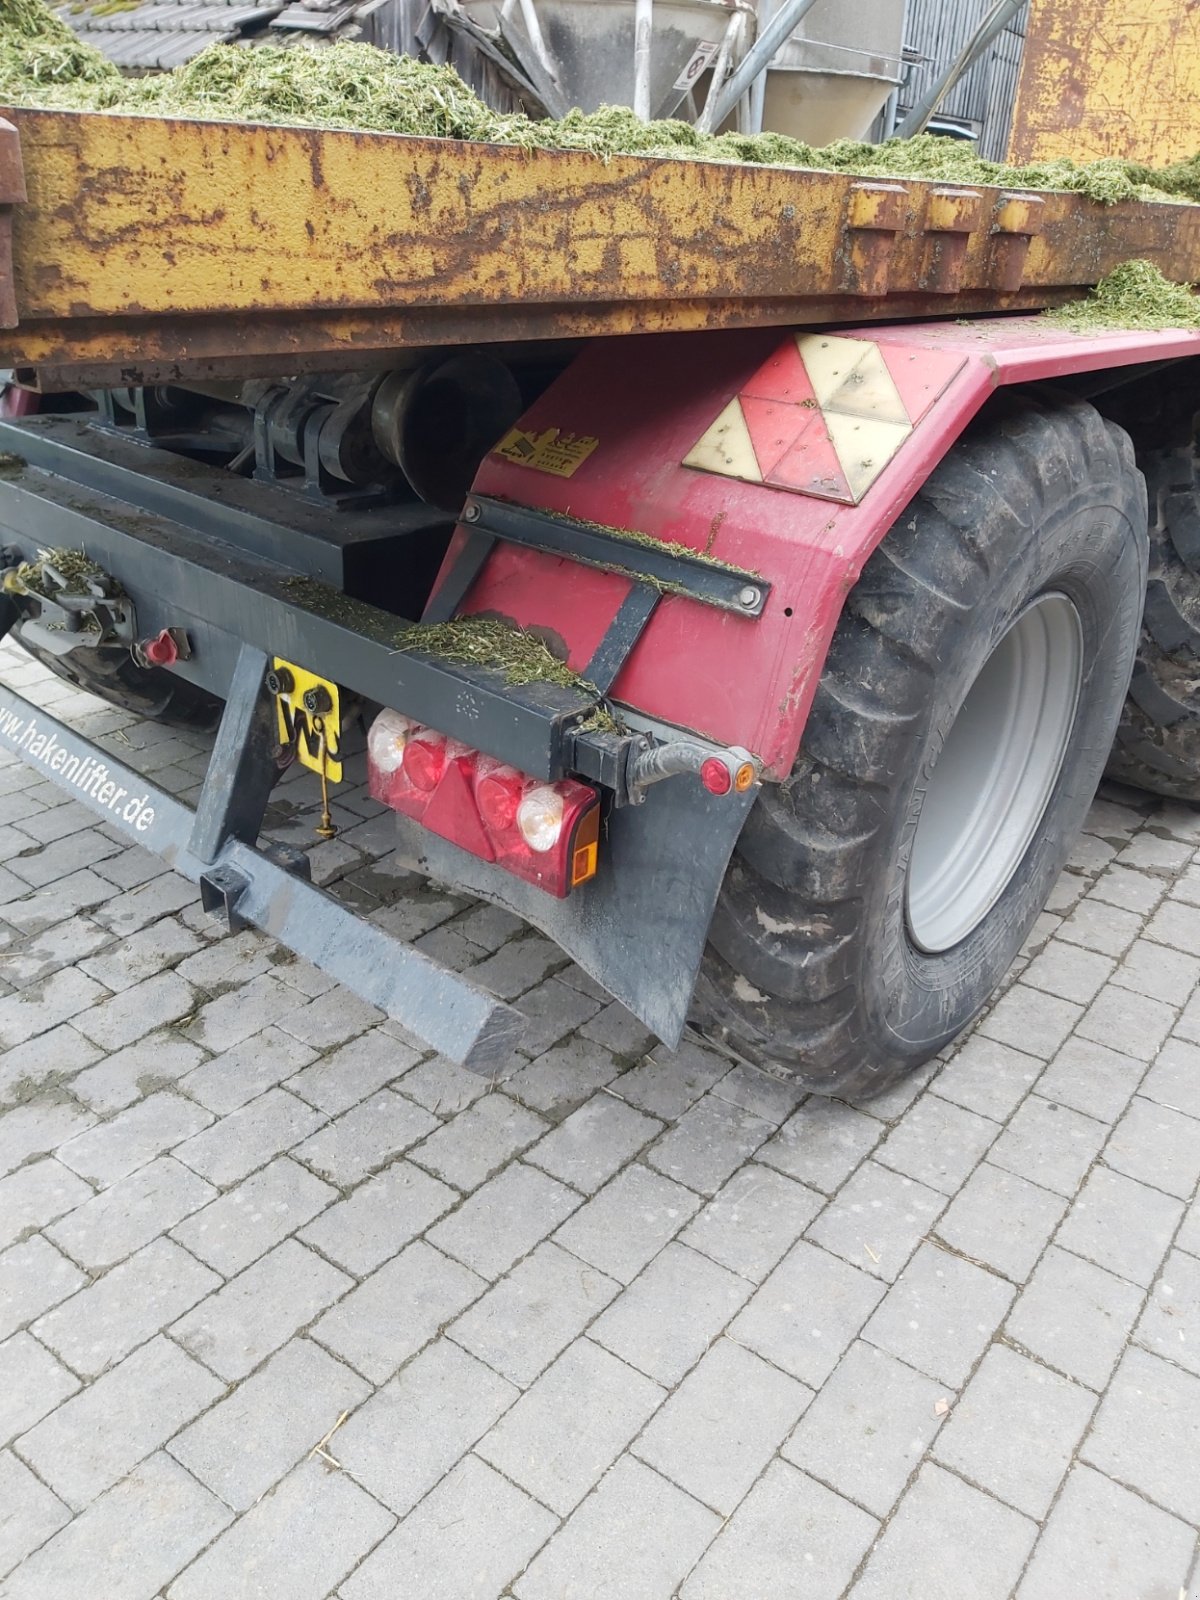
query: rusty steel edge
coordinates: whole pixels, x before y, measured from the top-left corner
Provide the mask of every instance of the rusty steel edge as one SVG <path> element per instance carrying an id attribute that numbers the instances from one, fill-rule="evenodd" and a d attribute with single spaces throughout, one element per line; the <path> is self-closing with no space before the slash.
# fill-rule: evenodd
<path id="1" fill-rule="evenodd" d="M 1130 202 L 1104 208 L 1081 197 L 778 168 L 513 148 L 391 135 L 67 112 L 16 110 L 29 198 L 11 211 L 16 328 L 0 335 L 0 364 L 42 371 L 42 381 L 136 383 L 205 375 L 372 365 L 397 348 L 796 322 L 808 323 L 1033 308 L 1058 301 L 1134 254 L 1152 260 L 1171 278 L 1188 282 L 1200 272 L 1200 207 Z"/>

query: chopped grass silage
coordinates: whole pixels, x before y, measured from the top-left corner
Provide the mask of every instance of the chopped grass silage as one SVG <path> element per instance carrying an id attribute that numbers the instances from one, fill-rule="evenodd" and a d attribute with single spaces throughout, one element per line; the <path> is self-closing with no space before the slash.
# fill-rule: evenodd
<path id="1" fill-rule="evenodd" d="M 1145 331 L 1200 327 L 1200 300 L 1190 286 L 1173 283 L 1155 266 L 1146 260 L 1134 259 L 1121 264 L 1106 276 L 1082 299 L 1044 313 L 1043 320 L 1075 332 L 1090 332 L 1123 329 Z"/>

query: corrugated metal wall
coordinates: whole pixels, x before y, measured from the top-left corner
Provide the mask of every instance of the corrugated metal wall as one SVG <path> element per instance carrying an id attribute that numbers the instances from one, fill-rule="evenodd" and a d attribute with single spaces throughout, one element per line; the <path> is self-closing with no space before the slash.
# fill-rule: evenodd
<path id="1" fill-rule="evenodd" d="M 945 98 L 939 113 L 967 124 L 976 135 L 978 152 L 991 159 L 1003 159 L 1006 152 L 1029 10 L 1027 5 Z M 994 0 L 909 0 L 905 37 L 906 47 L 919 58 L 912 65 L 908 79 L 899 92 L 900 115 L 911 106 L 958 54 L 991 7 Z"/>

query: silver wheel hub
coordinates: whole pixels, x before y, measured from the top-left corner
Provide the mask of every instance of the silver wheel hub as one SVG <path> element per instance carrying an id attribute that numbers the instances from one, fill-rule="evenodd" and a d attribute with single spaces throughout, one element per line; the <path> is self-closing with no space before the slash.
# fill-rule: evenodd
<path id="1" fill-rule="evenodd" d="M 948 950 L 971 934 L 1000 899 L 1035 837 L 1060 772 L 1073 727 L 1083 669 L 1082 627 L 1075 605 L 1062 594 L 1044 594 L 1030 604 L 999 640 L 973 683 L 949 731 L 930 777 L 913 841 L 907 880 L 907 915 L 913 941 L 929 954 Z"/>

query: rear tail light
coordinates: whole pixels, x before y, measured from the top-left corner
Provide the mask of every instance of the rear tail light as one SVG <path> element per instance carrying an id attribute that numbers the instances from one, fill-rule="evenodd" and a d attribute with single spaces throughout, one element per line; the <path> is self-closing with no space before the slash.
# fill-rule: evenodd
<path id="1" fill-rule="evenodd" d="M 483 860 L 489 861 L 561 898 L 596 874 L 598 860 L 600 801 L 598 790 L 575 779 L 546 784 L 387 709 L 377 716 L 368 735 L 369 788 L 373 797 Z"/>

